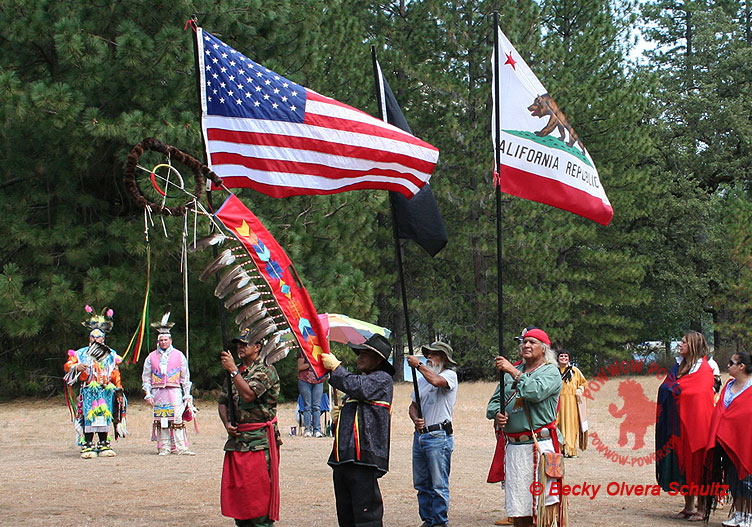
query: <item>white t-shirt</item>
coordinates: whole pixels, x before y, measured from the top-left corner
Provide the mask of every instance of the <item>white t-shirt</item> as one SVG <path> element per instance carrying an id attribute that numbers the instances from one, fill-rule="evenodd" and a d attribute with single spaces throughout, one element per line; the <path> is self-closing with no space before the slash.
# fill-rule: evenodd
<path id="1" fill-rule="evenodd" d="M 448 388 L 439 388 L 432 385 L 421 375 L 418 379 L 418 388 L 420 396 L 421 408 L 426 426 L 437 424 L 452 420 L 452 414 L 456 399 L 458 382 L 456 371 L 449 369 L 445 369 L 439 374 L 446 379 L 448 383 Z M 414 403 L 415 401 L 415 392 L 411 396 Z"/>

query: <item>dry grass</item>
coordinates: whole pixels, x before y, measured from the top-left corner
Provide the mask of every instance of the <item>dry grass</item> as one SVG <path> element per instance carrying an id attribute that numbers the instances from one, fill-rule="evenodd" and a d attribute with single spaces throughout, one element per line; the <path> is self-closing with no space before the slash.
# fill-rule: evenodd
<path id="1" fill-rule="evenodd" d="M 200 401 L 199 436 L 189 430 L 195 457 L 158 457 L 150 436 L 150 411 L 139 401 L 132 401 L 127 422 L 132 435 L 116 443 L 117 458 L 81 460 L 73 443 L 74 433 L 63 401 L 55 402 L 21 401 L 0 405 L 0 462 L 4 471 L 0 493 L 0 523 L 4 526 L 209 526 L 234 524 L 219 514 L 219 492 L 224 434 L 213 403 Z M 502 488 L 485 482 L 495 442 L 489 421 L 485 419 L 485 405 L 495 386 L 491 383 L 462 383 L 454 416 L 456 440 L 450 484 L 451 494 L 450 519 L 453 526 L 488 527 L 504 516 Z M 648 485 L 656 484 L 654 464 L 641 467 L 613 463 L 592 447 L 575 459 L 567 460 L 567 483 L 603 485 L 597 498 L 570 497 L 570 519 L 573 526 L 627 526 L 642 525 L 675 526 L 683 522 L 668 519 L 670 514 L 681 509 L 684 500 L 661 492 L 660 496 L 608 496 L 604 487 L 611 482 Z M 319 439 L 286 436 L 295 420 L 295 407 L 288 404 L 279 409 L 279 421 L 286 441 L 282 448 L 281 481 L 282 492 L 281 526 L 336 526 L 331 471 L 326 463 L 331 447 L 331 438 Z M 412 480 L 411 463 L 412 427 L 407 415 L 411 385 L 403 384 L 395 389 L 390 472 L 381 479 L 386 526 L 420 526 Z M 652 453 L 654 426 L 649 427 L 644 448 L 632 452 L 632 441 L 624 448 L 617 448 L 619 422 L 608 413 L 609 403 L 624 404 L 617 394 L 618 379 L 611 379 L 594 394 L 589 422 L 603 442 L 623 456 L 644 456 Z M 638 378 L 646 393 L 654 401 L 659 382 L 655 377 Z M 726 518 L 723 509 L 710 518 L 714 526 Z"/>

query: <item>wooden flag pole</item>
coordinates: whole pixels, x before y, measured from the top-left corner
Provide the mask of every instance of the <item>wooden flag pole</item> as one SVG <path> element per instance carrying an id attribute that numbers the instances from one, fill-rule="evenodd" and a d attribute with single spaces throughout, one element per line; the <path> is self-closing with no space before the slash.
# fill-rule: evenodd
<path id="1" fill-rule="evenodd" d="M 200 76 L 199 69 L 197 32 L 198 26 L 197 16 L 194 14 L 192 19 L 194 34 L 193 36 L 197 91 L 199 98 L 199 118 L 201 119 L 202 110 Z M 232 426 L 237 426 L 237 421 L 232 394 L 232 388 L 233 382 L 229 372 L 225 372 L 225 383 L 228 396 L 227 413 L 228 420 Z M 229 341 L 226 323 L 226 316 L 222 300 L 218 298 L 218 304 L 223 350 L 228 350 L 232 355 L 232 350 L 229 349 Z M 207 180 L 206 196 L 210 212 L 214 214 L 214 209 L 212 201 L 211 182 Z M 204 155 L 204 164 L 207 164 L 205 139 L 202 132 L 202 140 Z M 214 258 L 218 257 L 218 249 L 216 243 L 212 248 Z M 221 278 L 218 270 L 215 275 L 217 282 Z M 216 227 L 212 221 L 211 227 L 212 233 Z"/>
<path id="2" fill-rule="evenodd" d="M 501 188 L 501 158 L 500 135 L 501 131 L 500 120 L 500 74 L 498 68 L 500 56 L 498 29 L 499 25 L 498 12 L 494 10 L 494 61 L 493 66 L 495 95 L 494 100 L 495 134 L 495 170 L 497 175 L 495 179 L 497 239 L 497 280 L 498 312 L 498 348 L 500 356 L 505 356 L 503 342 L 504 327 L 503 322 L 503 278 L 502 255 L 502 213 Z M 503 372 L 499 372 L 500 396 L 500 412 L 504 412 L 503 403 L 505 396 L 504 391 Z"/>
<path id="3" fill-rule="evenodd" d="M 407 340 L 408 344 L 409 354 L 414 355 L 408 307 L 407 295 L 403 267 L 402 253 L 399 239 L 396 206 L 390 192 L 390 204 L 392 219 L 392 227 L 397 268 L 400 285 Z M 387 116 L 385 112 L 381 87 L 380 68 L 379 70 L 375 49 L 372 45 L 372 52 L 376 91 L 380 117 L 383 121 L 388 122 Z M 413 385 L 417 410 L 418 418 L 423 418 L 418 387 L 417 370 L 412 368 Z"/>

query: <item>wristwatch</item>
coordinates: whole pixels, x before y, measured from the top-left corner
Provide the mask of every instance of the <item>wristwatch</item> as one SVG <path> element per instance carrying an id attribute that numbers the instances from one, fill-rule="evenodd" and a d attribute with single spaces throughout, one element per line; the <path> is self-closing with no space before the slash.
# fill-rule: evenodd
<path id="1" fill-rule="evenodd" d="M 233 379 L 235 379 L 233 378 L 239 374 L 238 370 L 236 370 L 230 373 L 230 378 Z"/>

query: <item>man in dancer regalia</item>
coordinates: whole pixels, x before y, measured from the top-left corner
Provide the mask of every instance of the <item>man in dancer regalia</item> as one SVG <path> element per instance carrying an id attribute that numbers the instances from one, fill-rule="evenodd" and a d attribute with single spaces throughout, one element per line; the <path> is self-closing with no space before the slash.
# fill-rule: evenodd
<path id="1" fill-rule="evenodd" d="M 90 316 L 81 324 L 90 329 L 89 345 L 74 351 L 69 351 L 69 358 L 64 367 L 66 374 L 64 378 L 69 387 L 79 381 L 81 385 L 77 407 L 76 418 L 82 434 L 81 457 L 85 459 L 100 457 L 112 457 L 116 455 L 110 445 L 109 428 L 113 421 L 114 414 L 119 414 L 117 409 L 125 406 L 120 375 L 118 366 L 122 360 L 115 351 L 104 345 L 105 336 L 113 327 L 112 318 L 113 314 L 112 310 L 105 308 L 100 315 L 96 315 L 88 304 L 85 309 Z M 96 433 L 98 441 L 93 441 Z"/>
<path id="2" fill-rule="evenodd" d="M 174 324 L 169 322 L 169 310 L 159 321 L 150 325 L 158 330 L 157 348 L 150 353 L 144 363 L 142 374 L 142 386 L 145 393 L 145 399 L 153 408 L 152 440 L 157 441 L 158 455 L 168 455 L 172 453 L 180 455 L 195 455 L 188 447 L 183 416 L 186 407 L 191 408 L 193 401 L 190 391 L 192 386 L 187 360 L 184 354 L 173 346 L 170 330 Z"/>

